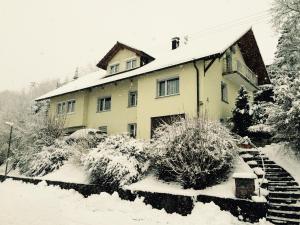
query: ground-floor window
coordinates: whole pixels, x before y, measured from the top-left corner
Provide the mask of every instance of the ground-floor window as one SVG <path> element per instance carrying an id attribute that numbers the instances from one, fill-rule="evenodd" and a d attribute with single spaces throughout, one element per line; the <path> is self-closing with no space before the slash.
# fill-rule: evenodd
<path id="1" fill-rule="evenodd" d="M 65 112 L 65 107 L 66 103 L 65 102 L 61 102 L 57 104 L 57 114 L 64 114 Z"/>
<path id="2" fill-rule="evenodd" d="M 136 138 L 137 128 L 137 127 L 136 123 L 130 123 L 132 124 L 128 124 L 128 133 L 130 137 Z"/>
<path id="3" fill-rule="evenodd" d="M 107 126 L 100 126 L 99 129 L 100 133 L 103 134 L 107 134 Z"/>
<path id="4" fill-rule="evenodd" d="M 71 100 L 67 101 L 67 113 L 70 113 L 75 112 L 75 105 L 76 101 L 74 100 Z"/>
<path id="5" fill-rule="evenodd" d="M 99 98 L 97 102 L 97 112 L 102 112 L 111 110 L 111 97 L 102 97 L 104 98 Z"/>
<path id="6" fill-rule="evenodd" d="M 221 100 L 224 102 L 228 103 L 228 91 L 227 84 L 223 82 L 221 82 Z"/>

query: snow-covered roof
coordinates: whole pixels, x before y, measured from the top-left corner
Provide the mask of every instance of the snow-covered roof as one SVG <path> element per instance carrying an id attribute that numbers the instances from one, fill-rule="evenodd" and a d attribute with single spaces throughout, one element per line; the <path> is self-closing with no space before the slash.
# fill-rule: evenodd
<path id="1" fill-rule="evenodd" d="M 112 76 L 105 77 L 106 71 L 102 70 L 91 74 L 86 75 L 64 85 L 37 98 L 36 100 L 38 101 L 80 90 L 109 83 L 116 81 L 141 75 L 161 69 L 170 67 L 193 61 L 199 59 L 218 54 L 222 54 L 227 49 L 247 33 L 252 28 L 243 29 L 234 31 L 229 29 L 228 32 L 214 33 L 206 36 L 206 34 L 199 38 L 190 40 L 187 45 L 181 44 L 181 46 L 177 49 L 159 53 L 157 55 L 153 55 L 155 60 L 139 68 L 127 72 L 123 72 Z"/>

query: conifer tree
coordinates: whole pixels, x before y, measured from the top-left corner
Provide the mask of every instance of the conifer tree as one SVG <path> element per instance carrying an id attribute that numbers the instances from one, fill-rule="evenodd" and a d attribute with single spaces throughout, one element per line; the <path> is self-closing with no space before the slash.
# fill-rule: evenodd
<path id="1" fill-rule="evenodd" d="M 242 86 L 239 91 L 238 94 L 235 105 L 236 105 L 235 109 L 233 111 L 233 119 L 232 117 L 233 125 L 233 132 L 234 132 L 242 136 L 243 136 L 247 135 L 247 131 L 248 127 L 252 124 L 252 113 L 250 108 L 249 99 L 248 93 L 244 87 Z"/>

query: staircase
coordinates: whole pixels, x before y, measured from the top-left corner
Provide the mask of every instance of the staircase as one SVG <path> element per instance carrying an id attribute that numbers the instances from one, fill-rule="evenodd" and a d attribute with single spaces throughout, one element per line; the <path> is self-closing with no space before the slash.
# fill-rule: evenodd
<path id="1" fill-rule="evenodd" d="M 290 174 L 286 170 L 281 167 L 264 155 L 256 148 L 252 148 L 250 149 L 241 149 L 239 153 L 244 160 L 252 168 L 258 167 L 263 169 L 265 172 L 265 178 L 269 182 L 261 186 L 269 190 L 269 194 L 267 198 L 268 204 L 267 220 L 275 224 L 300 225 L 300 188 L 298 184 Z M 264 175 L 259 174 L 257 178 L 262 178 Z"/>

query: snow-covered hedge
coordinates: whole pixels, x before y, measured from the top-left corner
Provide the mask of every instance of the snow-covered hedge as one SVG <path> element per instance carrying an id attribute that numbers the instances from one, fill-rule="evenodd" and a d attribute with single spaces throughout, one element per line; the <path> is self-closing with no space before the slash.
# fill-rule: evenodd
<path id="1" fill-rule="evenodd" d="M 217 182 L 224 177 L 231 167 L 234 158 L 236 154 L 236 146 L 232 137 L 227 129 L 219 123 L 200 118 L 183 119 L 170 125 L 164 124 L 156 130 L 151 144 L 149 150 L 152 154 L 152 160 L 154 167 L 157 171 L 160 178 L 167 181 L 176 181 L 181 183 L 184 188 L 191 188 L 200 189 Z"/>
<path id="2" fill-rule="evenodd" d="M 131 138 L 126 135 L 116 135 L 112 136 L 109 136 L 87 155 L 83 160 L 85 167 L 89 173 L 90 177 L 90 181 L 93 183 L 100 183 L 108 186 L 114 188 L 135 182 L 140 179 L 149 167 L 149 163 L 146 155 L 143 149 L 144 143 L 135 139 Z"/>

